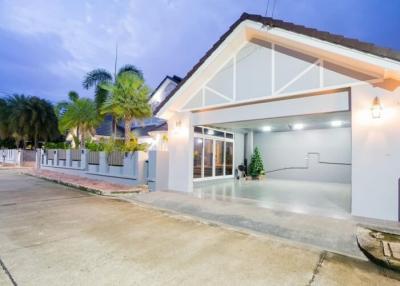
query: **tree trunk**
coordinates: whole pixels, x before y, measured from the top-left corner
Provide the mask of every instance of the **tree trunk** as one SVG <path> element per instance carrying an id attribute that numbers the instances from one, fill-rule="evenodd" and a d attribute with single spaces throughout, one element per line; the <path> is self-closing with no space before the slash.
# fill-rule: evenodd
<path id="1" fill-rule="evenodd" d="M 36 150 L 38 146 L 37 142 L 38 140 L 38 133 L 36 128 L 34 138 L 34 149 Z"/>
<path id="2" fill-rule="evenodd" d="M 84 149 L 85 147 L 85 131 L 82 127 L 81 134 L 81 140 L 80 145 L 81 149 Z"/>
<path id="3" fill-rule="evenodd" d="M 80 139 L 80 128 L 78 124 L 76 133 L 77 135 L 76 136 L 78 140 L 79 142 Z M 77 148 L 78 148 L 80 144 L 80 141 L 79 143 L 78 141 L 79 145 L 77 146 L 74 147 Z"/>
<path id="4" fill-rule="evenodd" d="M 125 130 L 125 142 L 126 146 L 130 141 L 131 137 L 131 128 L 133 120 L 131 119 L 125 119 L 125 126 L 124 124 Z"/>
<path id="5" fill-rule="evenodd" d="M 112 118 L 112 135 L 114 139 L 116 137 L 117 121 L 113 115 Z"/>

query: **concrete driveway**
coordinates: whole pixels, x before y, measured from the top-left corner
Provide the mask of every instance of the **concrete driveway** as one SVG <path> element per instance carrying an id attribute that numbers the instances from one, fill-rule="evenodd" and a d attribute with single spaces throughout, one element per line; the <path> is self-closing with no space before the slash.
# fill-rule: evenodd
<path id="1" fill-rule="evenodd" d="M 368 262 L 335 254 L 319 249 L 309 248 L 268 236 L 259 236 L 204 223 L 181 215 L 175 215 L 119 200 L 87 194 L 73 189 L 10 171 L 0 170 L 0 285 L 67 285 L 398 285 L 399 275 L 382 269 Z"/>

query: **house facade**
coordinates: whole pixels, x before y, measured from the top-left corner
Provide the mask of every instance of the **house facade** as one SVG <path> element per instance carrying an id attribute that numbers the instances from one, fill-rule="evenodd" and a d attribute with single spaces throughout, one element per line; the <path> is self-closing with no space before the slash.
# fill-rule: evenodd
<path id="1" fill-rule="evenodd" d="M 340 199 L 349 215 L 399 221 L 400 135 L 400 54 L 374 45 L 289 23 L 255 15 L 243 14 L 193 68 L 173 91 L 155 106 L 155 115 L 168 123 L 168 152 L 169 160 L 168 189 L 185 192 L 194 192 L 198 186 L 221 186 L 221 182 L 234 182 L 236 190 L 246 194 L 236 182 L 238 165 L 248 165 L 255 146 L 259 149 L 262 155 L 266 177 L 258 182 L 252 182 L 253 186 L 273 181 L 276 189 L 294 182 L 313 182 L 319 185 L 312 194 L 297 194 L 296 200 L 304 204 L 321 195 L 328 199 L 327 208 L 336 204 L 335 198 Z M 312 207 L 320 207 L 320 211 L 325 211 L 317 202 Z M 339 187 L 347 191 L 335 193 Z M 294 200 L 291 195 L 287 200 Z"/>

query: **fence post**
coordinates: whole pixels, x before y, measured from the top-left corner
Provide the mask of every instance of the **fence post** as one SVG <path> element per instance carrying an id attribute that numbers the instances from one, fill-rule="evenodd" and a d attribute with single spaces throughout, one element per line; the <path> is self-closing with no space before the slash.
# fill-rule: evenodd
<path id="1" fill-rule="evenodd" d="M 148 154 L 147 152 L 139 151 L 135 153 L 137 154 L 136 166 L 136 177 L 137 181 L 139 184 L 143 184 L 146 183 L 147 179 L 146 177 L 145 166 L 146 161 L 148 158 Z"/>
<path id="2" fill-rule="evenodd" d="M 135 171 L 137 159 L 137 153 L 139 152 L 127 152 L 124 154 L 123 165 L 123 173 L 122 171 L 123 176 L 130 177 L 134 177 L 135 175 Z"/>
<path id="3" fill-rule="evenodd" d="M 36 149 L 35 152 L 36 152 L 35 155 L 35 169 L 40 169 L 42 160 L 42 149 Z"/>
<path id="4" fill-rule="evenodd" d="M 84 170 L 88 170 L 88 150 L 86 149 L 81 149 L 81 169 Z"/>
<path id="5" fill-rule="evenodd" d="M 108 169 L 107 156 L 106 152 L 102 152 L 104 151 L 100 152 L 99 153 L 99 172 L 103 174 L 104 174 L 108 173 Z"/>

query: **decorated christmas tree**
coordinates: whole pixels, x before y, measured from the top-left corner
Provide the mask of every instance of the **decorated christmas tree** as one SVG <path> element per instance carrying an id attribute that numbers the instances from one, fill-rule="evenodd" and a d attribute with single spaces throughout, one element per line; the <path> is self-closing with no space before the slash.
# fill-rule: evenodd
<path id="1" fill-rule="evenodd" d="M 264 169 L 262 159 L 259 151 L 257 147 L 256 147 L 252 156 L 251 159 L 249 167 L 249 173 L 251 177 L 257 177 L 264 173 Z"/>

